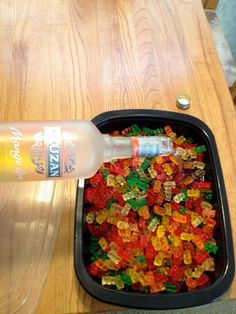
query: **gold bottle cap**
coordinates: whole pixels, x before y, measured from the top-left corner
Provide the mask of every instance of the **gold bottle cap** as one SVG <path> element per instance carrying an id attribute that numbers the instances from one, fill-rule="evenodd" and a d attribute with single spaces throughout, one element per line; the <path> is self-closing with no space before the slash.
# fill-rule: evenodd
<path id="1" fill-rule="evenodd" d="M 177 96 L 176 106 L 180 109 L 185 110 L 189 108 L 190 106 L 190 96 L 186 94 L 182 94 Z"/>

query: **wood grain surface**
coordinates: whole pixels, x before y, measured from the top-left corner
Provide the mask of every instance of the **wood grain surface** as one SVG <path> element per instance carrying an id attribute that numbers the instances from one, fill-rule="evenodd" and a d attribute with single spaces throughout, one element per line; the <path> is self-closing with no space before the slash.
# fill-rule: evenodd
<path id="1" fill-rule="evenodd" d="M 200 118 L 211 128 L 215 136 L 222 165 L 232 222 L 236 220 L 236 193 L 235 189 L 236 171 L 236 112 L 222 70 L 202 6 L 201 0 L 39 0 L 1 0 L 0 5 L 0 120 L 26 120 L 73 119 L 80 118 L 89 119 L 102 112 L 113 109 L 136 108 L 159 109 L 180 112 L 175 106 L 176 96 L 180 93 L 188 93 L 191 98 L 191 107 L 186 113 Z M 103 312 L 116 309 L 116 307 L 99 302 L 89 296 L 79 284 L 74 273 L 73 258 L 74 209 L 76 185 L 74 181 L 67 181 L 64 198 L 63 213 L 51 266 L 36 314 Z M 227 295 L 231 299 L 236 297 L 236 280 Z M 236 240 L 236 225 L 232 223 L 234 240 Z"/>

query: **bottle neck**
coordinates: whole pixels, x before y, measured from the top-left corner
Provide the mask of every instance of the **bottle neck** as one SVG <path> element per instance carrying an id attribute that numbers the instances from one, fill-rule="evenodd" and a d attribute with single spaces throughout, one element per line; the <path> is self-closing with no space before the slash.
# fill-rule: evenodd
<path id="1" fill-rule="evenodd" d="M 108 135 L 103 135 L 104 139 L 104 147 L 105 145 L 104 154 L 104 161 L 108 162 L 114 159 L 118 159 L 136 157 L 152 157 L 161 155 L 163 156 L 168 155 L 174 152 L 172 140 L 167 137 L 154 136 L 142 137 L 112 137 Z"/>
<path id="2" fill-rule="evenodd" d="M 114 137 L 107 135 L 103 135 L 104 137 L 105 148 L 104 151 L 104 161 L 107 162 L 111 161 L 113 159 L 118 159 L 131 158 L 132 156 L 132 149 L 131 138 L 127 137 Z"/>
<path id="3" fill-rule="evenodd" d="M 169 155 L 174 152 L 173 144 L 171 139 L 169 137 L 159 136 L 142 136 L 140 137 L 133 137 L 131 138 L 132 144 L 133 157 L 147 157 L 164 156 Z"/>

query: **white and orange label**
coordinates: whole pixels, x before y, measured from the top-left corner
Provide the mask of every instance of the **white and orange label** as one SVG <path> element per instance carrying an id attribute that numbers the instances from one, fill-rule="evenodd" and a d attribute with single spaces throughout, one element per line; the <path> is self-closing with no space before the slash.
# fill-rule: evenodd
<path id="1" fill-rule="evenodd" d="M 131 137 L 132 149 L 132 157 L 135 158 L 139 157 L 139 142 L 138 137 Z"/>
<path id="2" fill-rule="evenodd" d="M 136 158 L 137 157 L 149 157 L 163 155 L 168 155 L 172 153 L 173 151 L 173 145 L 171 139 L 167 137 L 156 136 L 144 137 L 146 136 L 141 136 L 139 137 L 131 137 L 132 149 L 132 157 Z"/>
<path id="3" fill-rule="evenodd" d="M 25 127 L 16 127 L 8 125 L 8 127 L 0 129 L 0 180 L 26 180 L 40 180 L 67 177 L 67 174 L 71 174 L 75 169 L 76 159 L 74 151 L 74 144 L 71 138 L 71 134 L 60 127 L 55 126 L 49 127 L 41 127 L 37 126 Z"/>

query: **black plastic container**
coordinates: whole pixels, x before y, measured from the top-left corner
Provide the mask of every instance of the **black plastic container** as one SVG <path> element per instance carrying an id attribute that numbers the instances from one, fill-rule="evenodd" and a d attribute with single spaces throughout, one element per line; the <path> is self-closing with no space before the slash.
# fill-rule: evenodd
<path id="1" fill-rule="evenodd" d="M 86 257 L 84 251 L 84 247 L 86 240 L 83 225 L 84 202 L 83 198 L 85 188 L 83 179 L 78 182 L 75 225 L 75 250 L 74 255 L 75 271 L 80 282 L 86 291 L 94 297 L 102 301 L 117 305 L 143 309 L 172 309 L 188 307 L 200 305 L 212 302 L 218 298 L 227 291 L 233 279 L 234 273 L 234 257 L 229 212 L 226 194 L 220 162 L 214 137 L 210 129 L 201 121 L 193 116 L 171 112 L 154 110 L 140 110 L 123 110 L 106 112 L 95 117 L 92 121 L 99 129 L 103 133 L 108 133 L 118 129 L 121 130 L 135 123 L 142 127 L 157 128 L 162 127 L 169 124 L 177 134 L 187 137 L 192 137 L 196 143 L 200 145 L 205 144 L 207 148 L 206 156 L 205 160 L 206 164 L 206 179 L 213 182 L 215 193 L 214 206 L 217 212 L 217 223 L 214 234 L 216 240 L 219 247 L 219 252 L 215 258 L 215 270 L 212 275 L 212 284 L 205 288 L 190 292 L 182 292 L 174 294 L 163 293 L 155 294 L 150 294 L 139 292 L 129 292 L 119 291 L 103 286 L 90 277 L 86 270 Z"/>

